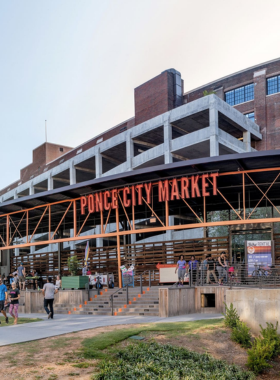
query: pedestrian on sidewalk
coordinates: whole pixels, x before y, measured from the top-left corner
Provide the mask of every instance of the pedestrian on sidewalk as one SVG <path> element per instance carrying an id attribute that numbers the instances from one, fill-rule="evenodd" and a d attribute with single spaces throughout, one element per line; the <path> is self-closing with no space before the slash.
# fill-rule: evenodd
<path id="1" fill-rule="evenodd" d="M 21 290 L 25 290 L 25 282 L 26 270 L 24 266 L 23 267 L 23 263 L 21 263 L 19 267 L 18 266 L 17 271 L 19 279 L 19 289 Z"/>
<path id="2" fill-rule="evenodd" d="M 19 305 L 20 293 L 19 289 L 17 289 L 16 285 L 13 281 L 12 286 L 12 288 L 9 293 L 11 302 L 10 301 L 9 313 L 12 317 L 14 319 L 14 323 L 16 326 L 18 319 L 18 309 Z"/>
<path id="3" fill-rule="evenodd" d="M 8 325 L 9 321 L 8 318 L 6 314 L 5 307 L 6 309 L 7 299 L 8 297 L 7 288 L 2 282 L 2 278 L 0 278 L 0 312 L 4 315 L 5 319 L 5 321 Z M 1 320 L 0 322 L 1 324 Z"/>
<path id="4" fill-rule="evenodd" d="M 46 312 L 48 315 L 48 319 L 53 319 L 54 313 L 53 308 L 54 296 L 58 291 L 54 284 L 50 283 L 52 282 L 52 278 L 50 277 L 48 277 L 47 282 L 44 286 L 42 291 L 44 298 L 44 308 Z"/>

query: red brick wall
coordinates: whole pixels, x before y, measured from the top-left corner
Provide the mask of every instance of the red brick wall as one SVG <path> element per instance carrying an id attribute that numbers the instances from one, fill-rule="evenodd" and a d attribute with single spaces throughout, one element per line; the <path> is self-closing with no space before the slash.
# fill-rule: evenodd
<path id="1" fill-rule="evenodd" d="M 134 92 L 135 108 L 135 125 L 137 125 L 152 118 L 168 111 L 173 108 L 174 100 L 174 95 L 173 74 L 167 71 L 166 71 L 161 74 L 136 88 L 135 88 Z"/>
<path id="2" fill-rule="evenodd" d="M 45 143 L 33 150 L 33 162 L 29 165 L 24 168 L 20 170 L 20 179 L 23 183 L 30 179 L 31 175 L 36 176 L 42 173 L 44 168 L 47 163 L 51 161 L 72 150 L 73 148 L 55 144 Z M 59 151 L 61 147 L 64 151 Z"/>

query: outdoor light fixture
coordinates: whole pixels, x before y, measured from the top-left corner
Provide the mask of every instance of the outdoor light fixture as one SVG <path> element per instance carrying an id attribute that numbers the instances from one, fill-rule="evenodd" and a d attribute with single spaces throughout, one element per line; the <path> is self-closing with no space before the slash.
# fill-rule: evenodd
<path id="1" fill-rule="evenodd" d="M 150 223 L 156 223 L 156 217 L 152 214 L 151 218 L 150 219 Z"/>

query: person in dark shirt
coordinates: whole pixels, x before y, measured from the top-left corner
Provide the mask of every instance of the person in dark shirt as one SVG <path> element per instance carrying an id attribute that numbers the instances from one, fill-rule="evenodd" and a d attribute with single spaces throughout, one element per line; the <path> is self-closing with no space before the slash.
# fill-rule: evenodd
<path id="1" fill-rule="evenodd" d="M 215 268 L 216 266 L 215 262 L 212 258 L 211 255 L 208 255 L 207 266 L 207 276 L 206 283 L 209 284 L 210 280 L 210 275 L 212 275 L 213 276 L 216 283 L 218 282 L 215 272 Z"/>
<path id="2" fill-rule="evenodd" d="M 190 275 L 190 279 L 192 279 L 193 284 L 195 284 L 197 280 L 197 271 L 199 267 L 199 262 L 196 260 L 194 254 L 193 256 L 192 254 L 191 259 L 188 264 L 189 264 Z"/>
<path id="3" fill-rule="evenodd" d="M 18 309 L 19 305 L 20 293 L 19 289 L 17 288 L 15 283 L 12 283 L 12 288 L 9 293 L 11 302 L 10 303 L 9 312 L 12 317 L 14 320 L 14 324 L 17 324 L 18 318 Z"/>

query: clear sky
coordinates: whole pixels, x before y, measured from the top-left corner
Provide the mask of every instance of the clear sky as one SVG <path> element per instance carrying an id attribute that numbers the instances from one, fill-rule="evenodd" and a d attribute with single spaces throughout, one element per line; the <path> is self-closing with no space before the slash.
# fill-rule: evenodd
<path id="1" fill-rule="evenodd" d="M 32 162 L 32 150 L 45 141 L 45 118 L 48 124 L 48 141 L 74 147 L 134 115 L 134 88 L 169 68 L 174 68 L 181 72 L 187 91 L 221 77 L 280 56 L 280 33 L 279 26 L 280 0 L 195 0 L 0 0 L 0 132 L 1 150 L 0 189 L 19 179 L 19 170 Z"/>

